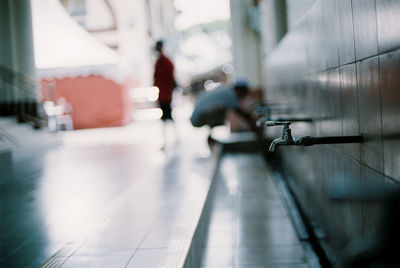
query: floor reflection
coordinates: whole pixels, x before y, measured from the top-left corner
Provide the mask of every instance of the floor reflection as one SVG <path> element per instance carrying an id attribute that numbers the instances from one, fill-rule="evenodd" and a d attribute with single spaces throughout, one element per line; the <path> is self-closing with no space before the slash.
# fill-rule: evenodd
<path id="1" fill-rule="evenodd" d="M 162 152 L 162 126 L 159 120 L 135 122 L 125 127 L 101 129 L 79 130 L 71 132 L 61 133 L 62 145 L 48 150 L 44 153 L 36 148 L 31 155 L 15 160 L 13 178 L 0 186 L 0 267 L 37 267 L 57 252 L 56 258 L 68 257 L 65 267 L 82 267 L 85 263 L 106 263 L 110 260 L 135 263 L 134 253 L 139 251 L 138 246 L 147 247 L 165 247 L 176 217 L 182 212 L 187 201 L 196 198 L 196 192 L 206 187 L 205 178 L 200 174 L 204 173 L 204 160 L 197 158 L 197 152 L 203 150 L 206 143 L 197 142 L 206 138 L 207 132 L 202 129 L 193 129 L 178 111 L 177 126 L 180 138 L 179 143 L 170 138 L 168 148 Z M 125 250 L 103 261 L 98 258 L 105 249 Z"/>

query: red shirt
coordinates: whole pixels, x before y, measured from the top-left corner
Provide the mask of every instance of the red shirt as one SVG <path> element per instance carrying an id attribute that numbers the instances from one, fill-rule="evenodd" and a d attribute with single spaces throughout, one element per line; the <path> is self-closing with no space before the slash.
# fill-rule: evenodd
<path id="1" fill-rule="evenodd" d="M 172 99 L 173 86 L 174 76 L 174 68 L 173 64 L 169 58 L 162 54 L 157 60 L 155 65 L 154 80 L 154 85 L 159 88 L 159 95 L 158 102 L 170 102 Z"/>

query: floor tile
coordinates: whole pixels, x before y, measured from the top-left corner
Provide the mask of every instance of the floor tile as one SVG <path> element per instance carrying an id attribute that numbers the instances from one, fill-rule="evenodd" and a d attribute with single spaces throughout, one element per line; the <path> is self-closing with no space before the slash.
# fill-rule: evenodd
<path id="1" fill-rule="evenodd" d="M 234 252 L 233 248 L 231 247 L 207 247 L 205 250 L 202 261 L 201 265 L 206 266 L 214 265 L 215 266 L 233 266 Z"/>
<path id="2" fill-rule="evenodd" d="M 237 265 L 256 265 L 273 263 L 276 264 L 280 264 L 301 263 L 306 262 L 303 250 L 301 246 L 285 246 L 263 247 L 239 247 L 237 255 Z"/>
<path id="3" fill-rule="evenodd" d="M 138 250 L 133 256 L 126 267 L 129 268 L 157 267 L 163 261 L 163 257 L 165 256 L 167 252 L 167 251 L 166 247 L 162 249 L 148 249 Z"/>
<path id="4" fill-rule="evenodd" d="M 234 245 L 233 229 L 225 231 L 218 231 L 210 232 L 208 236 L 208 238 L 205 243 L 208 247 L 228 247 Z"/>
<path id="5" fill-rule="evenodd" d="M 84 255 L 74 255 L 67 260 L 62 266 L 64 268 L 89 267 L 116 267 L 116 268 L 120 267 L 124 267 L 128 263 L 130 256 L 131 258 L 132 252 L 130 251 L 119 251 L 117 252 L 108 252 L 100 254 L 82 256 Z"/>

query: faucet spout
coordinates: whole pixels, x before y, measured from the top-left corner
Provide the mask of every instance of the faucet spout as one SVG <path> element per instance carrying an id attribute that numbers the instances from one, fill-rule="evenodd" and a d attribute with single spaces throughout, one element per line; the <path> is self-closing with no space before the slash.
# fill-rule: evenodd
<path id="1" fill-rule="evenodd" d="M 280 145 L 282 145 L 286 144 L 286 142 L 283 138 L 282 140 L 282 137 L 281 137 L 274 139 L 271 143 L 269 149 L 270 152 L 274 152 L 276 147 Z"/>

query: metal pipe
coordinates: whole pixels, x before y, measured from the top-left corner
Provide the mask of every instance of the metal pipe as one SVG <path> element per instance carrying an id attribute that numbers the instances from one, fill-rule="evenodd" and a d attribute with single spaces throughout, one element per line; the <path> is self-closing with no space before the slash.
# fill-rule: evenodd
<path id="1" fill-rule="evenodd" d="M 305 136 L 297 139 L 295 142 L 297 145 L 310 146 L 317 144 L 335 144 L 354 143 L 362 143 L 363 141 L 363 137 L 361 136 L 341 136 L 321 137 L 317 137 Z"/>

